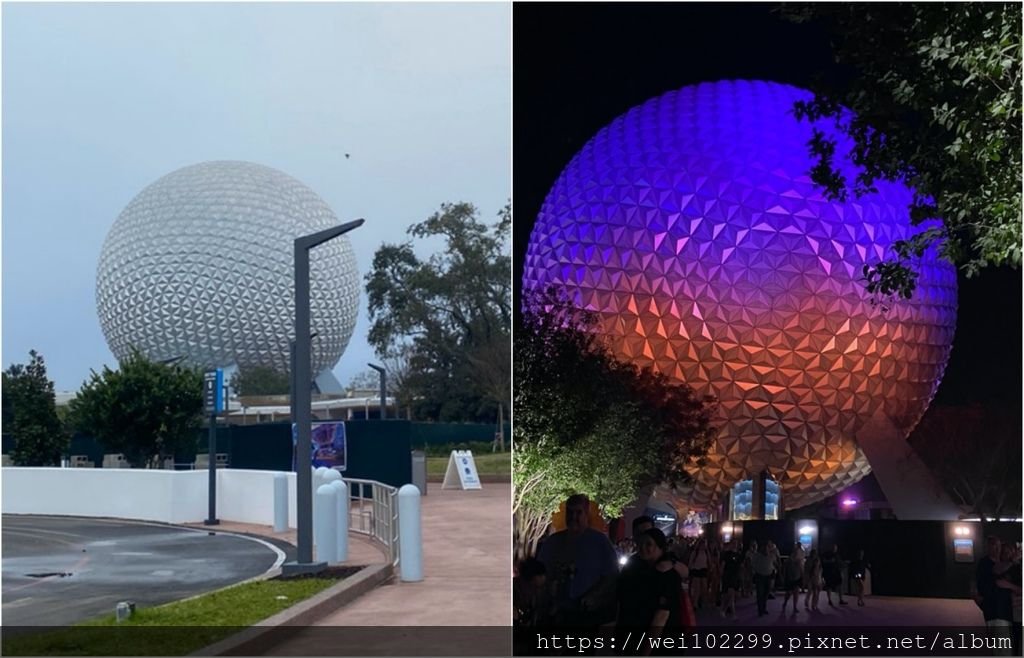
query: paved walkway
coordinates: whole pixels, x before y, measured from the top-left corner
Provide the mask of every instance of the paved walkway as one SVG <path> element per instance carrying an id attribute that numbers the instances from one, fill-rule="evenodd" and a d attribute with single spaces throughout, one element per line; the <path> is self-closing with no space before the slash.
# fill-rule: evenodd
<path id="1" fill-rule="evenodd" d="M 417 583 L 401 583 L 398 577 L 318 621 L 314 627 L 300 630 L 286 640 L 268 648 L 262 655 L 339 655 L 337 629 L 357 627 L 359 655 L 390 655 L 394 644 L 407 655 L 410 643 L 418 647 L 425 639 L 411 627 L 479 627 L 511 626 L 511 483 L 485 483 L 479 491 L 442 490 L 439 483 L 430 483 L 427 496 L 422 499 L 422 524 L 424 579 Z M 350 559 L 345 564 L 382 564 L 387 560 L 376 546 L 356 535 L 350 535 Z M 276 534 L 267 526 L 223 522 L 220 529 L 259 535 L 295 543 L 295 530 Z M 498 647 L 503 654 L 511 639 L 482 627 L 477 647 L 490 644 Z M 474 634 L 465 628 L 457 638 L 464 643 L 475 641 Z M 392 626 L 394 633 L 383 634 L 371 627 Z"/>
<path id="2" fill-rule="evenodd" d="M 768 614 L 758 618 L 755 597 L 740 598 L 737 607 L 737 620 L 723 619 L 718 608 L 707 606 L 697 612 L 698 624 L 702 626 L 728 627 L 733 625 L 747 627 L 755 626 L 774 627 L 820 626 L 841 627 L 851 626 L 868 627 L 895 626 L 946 626 L 951 627 L 984 626 L 984 621 L 979 609 L 972 600 L 962 599 L 867 596 L 864 607 L 857 606 L 855 596 L 843 596 L 848 604 L 844 606 L 837 605 L 837 597 L 833 594 L 834 607 L 829 607 L 824 593 L 819 597 L 819 611 L 808 611 L 803 608 L 804 594 L 800 596 L 797 614 L 792 612 L 792 600 L 782 612 L 784 593 L 775 591 L 775 599 L 768 601 Z"/>

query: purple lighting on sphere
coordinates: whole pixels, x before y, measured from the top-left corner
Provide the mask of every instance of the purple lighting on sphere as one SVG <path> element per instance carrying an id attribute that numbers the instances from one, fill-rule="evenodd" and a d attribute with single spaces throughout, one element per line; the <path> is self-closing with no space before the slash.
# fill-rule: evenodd
<path id="1" fill-rule="evenodd" d="M 694 508 L 716 506 L 732 485 L 766 470 L 781 484 L 787 510 L 825 499 L 862 479 L 871 469 L 859 444 L 882 418 L 895 436 L 906 437 L 920 419 L 937 388 L 948 359 L 955 327 L 957 273 L 931 251 L 913 264 L 920 277 L 913 299 L 895 302 L 887 312 L 872 304 L 862 280 L 862 268 L 892 256 L 891 245 L 928 226 L 911 227 L 908 208 L 913 193 L 902 184 L 879 181 L 876 193 L 843 201 L 828 200 L 809 178 L 812 125 L 793 117 L 793 104 L 812 95 L 793 87 L 769 82 L 729 81 L 688 86 L 635 107 L 600 131 L 569 163 L 549 192 L 532 232 L 524 268 L 524 293 L 560 288 L 573 303 L 596 313 L 600 330 L 617 357 L 654 369 L 717 399 L 719 436 L 685 499 Z M 830 122 L 817 126 L 838 141 L 837 156 L 849 153 L 850 143 Z M 850 182 L 858 171 L 845 159 L 838 164 Z"/>

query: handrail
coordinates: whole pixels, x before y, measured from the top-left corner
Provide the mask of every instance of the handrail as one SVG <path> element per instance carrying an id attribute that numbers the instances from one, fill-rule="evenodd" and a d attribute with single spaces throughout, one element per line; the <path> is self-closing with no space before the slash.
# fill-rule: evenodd
<path id="1" fill-rule="evenodd" d="M 376 481 L 351 478 L 343 478 L 349 490 L 350 500 L 350 530 L 368 536 L 382 545 L 392 566 L 397 567 L 400 561 L 397 488 Z"/>

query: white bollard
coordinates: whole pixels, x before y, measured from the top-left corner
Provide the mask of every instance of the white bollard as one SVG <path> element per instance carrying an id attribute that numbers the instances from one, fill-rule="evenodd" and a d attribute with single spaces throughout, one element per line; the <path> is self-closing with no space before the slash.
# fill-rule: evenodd
<path id="1" fill-rule="evenodd" d="M 284 473 L 276 473 L 274 476 L 274 524 L 273 528 L 275 533 L 284 532 L 288 530 L 288 476 Z"/>
<path id="2" fill-rule="evenodd" d="M 320 515 L 314 523 L 314 530 L 320 539 L 316 542 L 316 558 L 320 561 L 331 563 L 336 561 L 336 522 L 337 510 L 335 489 L 328 485 L 322 485 L 317 491 L 318 504 L 315 511 Z"/>
<path id="3" fill-rule="evenodd" d="M 321 486 L 325 484 L 323 477 L 327 470 L 326 467 L 313 467 L 312 484 L 313 514 L 313 525 L 314 547 L 318 546 L 319 541 L 318 536 L 318 532 L 316 528 L 320 516 L 317 510 L 319 504 L 319 500 L 316 494 Z"/>
<path id="4" fill-rule="evenodd" d="M 322 484 L 329 484 L 334 481 L 341 480 L 342 478 L 340 472 L 334 469 L 327 469 L 327 471 L 323 474 L 322 479 Z"/>
<path id="5" fill-rule="evenodd" d="M 335 490 L 337 501 L 337 539 L 336 550 L 337 562 L 345 562 L 348 558 L 349 505 L 349 496 L 347 486 L 343 479 L 340 478 L 329 483 L 329 486 Z"/>
<path id="6" fill-rule="evenodd" d="M 420 508 L 421 504 L 421 495 L 418 487 L 408 483 L 400 488 L 398 494 L 400 549 L 400 579 L 404 582 L 418 582 L 423 580 L 422 538 Z"/>

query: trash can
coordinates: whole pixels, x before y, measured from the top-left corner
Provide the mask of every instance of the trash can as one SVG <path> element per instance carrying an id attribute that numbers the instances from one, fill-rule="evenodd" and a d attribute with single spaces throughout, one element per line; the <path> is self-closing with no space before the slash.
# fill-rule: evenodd
<path id="1" fill-rule="evenodd" d="M 411 452 L 412 466 L 412 484 L 418 488 L 422 496 L 427 495 L 427 477 L 426 456 L 424 451 L 415 450 Z"/>

